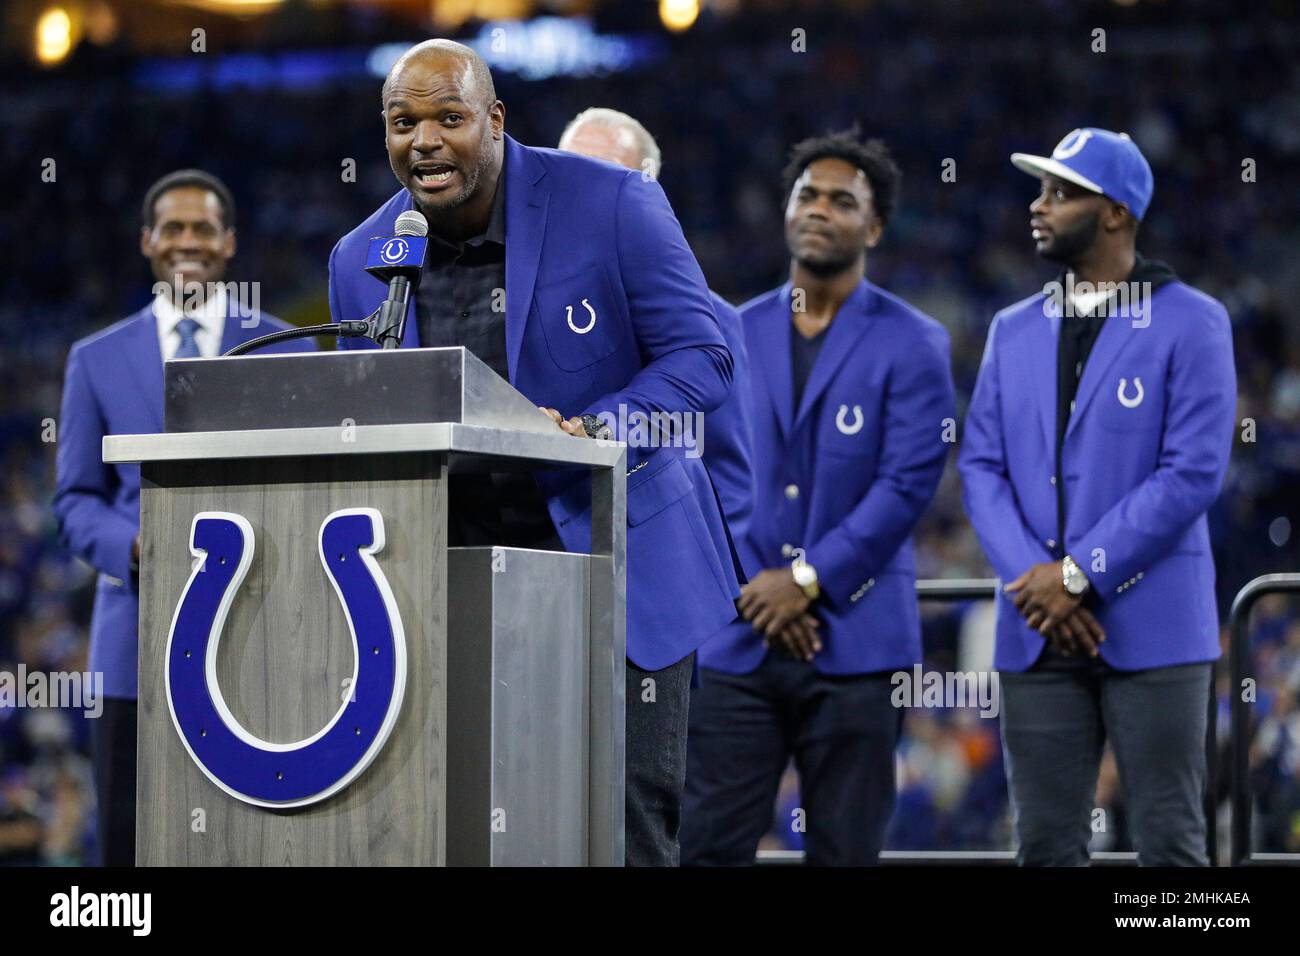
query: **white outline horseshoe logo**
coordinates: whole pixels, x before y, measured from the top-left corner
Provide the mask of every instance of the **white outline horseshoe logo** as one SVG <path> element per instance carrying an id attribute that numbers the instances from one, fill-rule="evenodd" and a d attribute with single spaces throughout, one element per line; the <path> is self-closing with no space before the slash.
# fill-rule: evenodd
<path id="1" fill-rule="evenodd" d="M 567 311 L 566 320 L 569 327 L 572 331 L 578 334 L 586 334 L 592 330 L 596 321 L 596 313 L 585 297 L 580 303 L 586 308 L 590 316 L 590 321 L 583 327 L 576 326 L 573 321 L 573 306 L 566 306 Z"/>
<path id="2" fill-rule="evenodd" d="M 1122 406 L 1126 408 L 1135 408 L 1141 404 L 1144 398 L 1144 390 L 1141 381 L 1139 377 L 1134 377 L 1133 382 L 1137 392 L 1135 398 L 1128 398 L 1125 394 L 1127 383 L 1127 379 L 1123 378 L 1120 379 L 1117 391 L 1117 397 Z"/>
<path id="3" fill-rule="evenodd" d="M 1080 152 L 1093 135 L 1090 130 L 1082 129 L 1076 129 L 1061 140 L 1052 153 L 1052 159 L 1059 160 L 1070 158 Z"/>
<path id="4" fill-rule="evenodd" d="M 847 405 L 842 404 L 837 412 L 835 423 L 838 430 L 846 436 L 856 434 L 862 429 L 864 422 L 861 406 L 853 405 L 854 422 L 851 426 L 846 423 L 846 416 L 849 409 Z"/>
<path id="5" fill-rule="evenodd" d="M 407 243 L 404 239 L 398 238 L 392 238 L 381 249 L 381 257 L 385 262 L 390 264 L 399 262 L 408 254 L 409 248 Z"/>

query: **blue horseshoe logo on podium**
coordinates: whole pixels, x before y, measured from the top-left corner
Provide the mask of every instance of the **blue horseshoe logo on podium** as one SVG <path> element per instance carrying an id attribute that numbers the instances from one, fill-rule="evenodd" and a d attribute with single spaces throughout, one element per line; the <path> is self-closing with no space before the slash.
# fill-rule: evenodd
<path id="1" fill-rule="evenodd" d="M 242 801 L 263 807 L 290 808 L 316 803 L 342 790 L 364 771 L 382 749 L 396 722 L 404 696 L 407 663 L 404 632 L 393 594 L 374 557 L 385 545 L 383 518 L 376 509 L 360 508 L 335 511 L 322 522 L 318 538 L 319 557 L 341 602 L 352 639 L 354 667 L 348 698 L 325 727 L 305 740 L 280 745 L 255 737 L 235 719 L 221 693 L 216 672 L 218 650 L 228 612 L 251 564 L 255 541 L 252 527 L 241 514 L 202 511 L 194 516 L 189 537 L 194 566 L 173 618 L 166 648 L 165 679 L 167 698 L 174 725 L 192 759 L 219 788 Z"/>

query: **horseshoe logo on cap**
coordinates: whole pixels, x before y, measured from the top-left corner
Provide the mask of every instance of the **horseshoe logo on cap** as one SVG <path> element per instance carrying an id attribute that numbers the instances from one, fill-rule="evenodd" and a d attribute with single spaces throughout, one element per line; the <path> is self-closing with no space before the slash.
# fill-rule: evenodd
<path id="1" fill-rule="evenodd" d="M 1144 398 L 1144 390 L 1141 381 L 1139 377 L 1134 377 L 1133 382 L 1136 389 L 1136 395 L 1131 398 L 1126 396 L 1127 379 L 1120 378 L 1117 394 L 1118 399 L 1122 406 L 1126 408 L 1136 408 L 1141 404 Z"/>
<path id="2" fill-rule="evenodd" d="M 847 405 L 842 404 L 837 412 L 835 423 L 839 432 L 845 435 L 855 435 L 862 429 L 864 422 L 861 406 L 857 405 L 853 406 L 854 421 L 851 425 L 846 422 L 846 417 L 849 410 Z"/>
<path id="3" fill-rule="evenodd" d="M 1053 151 L 1052 158 L 1058 160 L 1067 159 L 1072 157 L 1081 151 L 1093 134 L 1089 129 L 1076 129 L 1063 138 Z"/>
<path id="4" fill-rule="evenodd" d="M 572 331 L 578 334 L 586 334 L 592 330 L 596 321 L 596 313 L 593 307 L 589 304 L 588 300 L 584 298 L 580 302 L 586 309 L 590 316 L 589 322 L 584 327 L 578 327 L 573 320 L 573 306 L 566 306 L 567 311 L 566 320 L 569 327 Z"/>

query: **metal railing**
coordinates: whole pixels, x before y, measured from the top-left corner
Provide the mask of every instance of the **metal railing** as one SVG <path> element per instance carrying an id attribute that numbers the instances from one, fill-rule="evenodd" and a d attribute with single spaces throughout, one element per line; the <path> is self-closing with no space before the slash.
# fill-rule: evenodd
<path id="1" fill-rule="evenodd" d="M 1240 692 L 1233 695 L 1231 752 L 1232 778 L 1232 863 L 1300 861 L 1300 854 L 1249 854 L 1250 811 L 1250 788 L 1248 772 L 1249 739 L 1249 709 Z M 1230 617 L 1232 638 L 1228 659 L 1235 687 L 1240 690 L 1249 658 L 1248 612 L 1259 596 L 1280 591 L 1300 591 L 1300 574 L 1272 574 L 1252 580 L 1235 596 Z M 880 857 L 882 865 L 1015 865 L 1015 852 L 1003 850 L 975 851 L 882 851 Z M 1217 864 L 1216 782 L 1217 778 L 1217 715 L 1216 681 L 1211 679 L 1207 704 L 1205 812 L 1207 855 L 1212 866 Z M 916 581 L 918 600 L 948 602 L 997 599 L 998 579 L 926 579 Z M 803 861 L 803 851 L 759 851 L 757 862 L 765 864 L 797 864 Z M 1133 852 L 1102 852 L 1090 854 L 1094 865 L 1136 865 L 1137 855 Z"/>
<path id="2" fill-rule="evenodd" d="M 1231 677 L 1231 729 L 1230 750 L 1231 796 L 1230 861 L 1232 865 L 1300 863 L 1300 853 L 1256 853 L 1251 848 L 1253 797 L 1250 770 L 1250 747 L 1253 735 L 1251 704 L 1244 693 L 1251 663 L 1249 621 L 1250 613 L 1257 601 L 1265 595 L 1276 593 L 1300 593 L 1300 573 L 1274 573 L 1257 577 L 1244 586 L 1234 598 L 1229 618 L 1229 669 Z"/>
<path id="3" fill-rule="evenodd" d="M 1016 852 L 1011 850 L 965 851 L 885 851 L 879 856 L 882 865 L 1016 865 Z M 924 579 L 915 582 L 919 601 L 952 602 L 970 600 L 996 600 L 1000 584 L 997 578 L 975 579 Z M 1136 865 L 1136 852 L 1105 852 L 1092 854 L 1091 859 L 1095 865 Z M 1214 729 L 1212 725 L 1207 731 L 1207 741 L 1214 740 Z M 1210 719 L 1214 720 L 1216 708 L 1211 704 Z M 1207 753 L 1213 760 L 1213 754 L 1207 742 Z M 1211 848 L 1211 861 L 1215 857 Z M 1210 692 L 1213 698 L 1213 681 Z"/>

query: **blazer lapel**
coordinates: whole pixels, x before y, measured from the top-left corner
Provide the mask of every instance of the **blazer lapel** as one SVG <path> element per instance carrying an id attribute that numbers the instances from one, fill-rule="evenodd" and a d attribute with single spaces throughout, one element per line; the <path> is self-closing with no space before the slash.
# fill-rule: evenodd
<path id="1" fill-rule="evenodd" d="M 539 183 L 546 173 L 539 161 L 527 150 L 507 135 L 505 139 L 505 157 L 502 177 L 506 190 L 506 335 L 508 370 L 512 384 L 517 382 L 518 359 L 535 286 L 546 226 L 549 191 Z"/>
<path id="2" fill-rule="evenodd" d="M 841 306 L 829 327 L 805 387 L 799 409 L 794 420 L 795 428 L 799 425 L 831 382 L 851 351 L 853 346 L 873 322 L 876 294 L 864 279 Z M 787 376 L 790 375 L 787 343 Z"/>
<path id="3" fill-rule="evenodd" d="M 1052 297 L 1044 296 L 1042 320 L 1032 324 L 1030 333 L 1027 337 L 1025 354 L 1020 357 L 1034 386 L 1032 392 L 1037 400 L 1037 411 L 1045 446 L 1052 455 L 1056 447 L 1056 423 L 1058 382 L 1057 378 L 1058 364 L 1057 360 L 1061 318 L 1059 308 Z"/>
<path id="4" fill-rule="evenodd" d="M 788 281 L 764 311 L 745 319 L 750 364 L 758 366 L 760 377 L 771 400 L 783 438 L 791 432 L 793 412 L 793 394 L 790 339 L 791 331 L 790 301 L 791 287 Z"/>
<path id="5" fill-rule="evenodd" d="M 1111 315 L 1103 325 L 1085 367 L 1076 395 L 1074 411 L 1070 418 L 1066 433 L 1067 437 L 1073 431 L 1090 401 L 1098 392 L 1103 381 L 1107 379 L 1108 370 L 1131 341 L 1136 337 L 1127 317 Z"/>
<path id="6" fill-rule="evenodd" d="M 157 321 L 151 303 L 140 312 L 130 328 L 126 359 L 132 373 L 130 377 L 141 391 L 153 422 L 155 431 L 160 432 L 164 429 L 163 405 L 164 401 L 164 387 L 163 364 L 157 329 Z"/>

